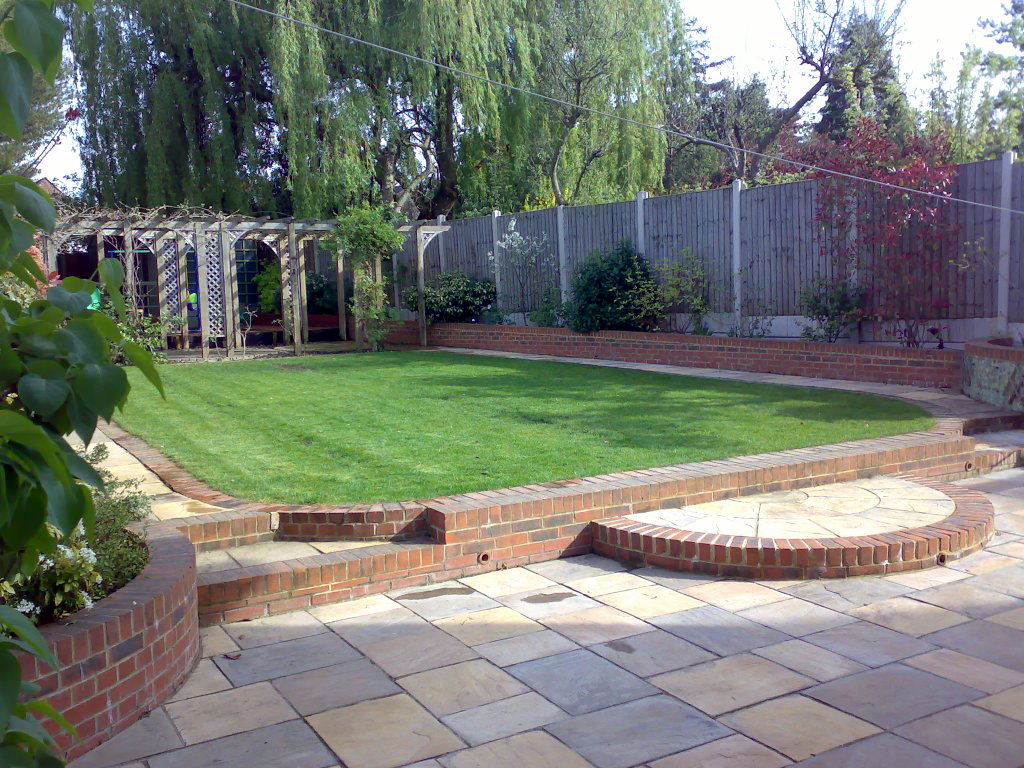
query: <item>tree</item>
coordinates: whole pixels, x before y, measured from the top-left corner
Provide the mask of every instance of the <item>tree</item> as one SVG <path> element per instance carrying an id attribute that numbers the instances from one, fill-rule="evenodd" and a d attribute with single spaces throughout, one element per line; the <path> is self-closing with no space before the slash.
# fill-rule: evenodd
<path id="1" fill-rule="evenodd" d="M 77 114 L 67 108 L 70 80 L 68 71 L 64 66 L 52 83 L 38 73 L 34 78 L 31 103 L 24 129 L 19 138 L 0 137 L 0 174 L 13 172 L 31 177 L 36 173 L 48 147 L 58 140 L 69 123 Z M 0 52 L 11 52 L 11 46 L 0 37 Z"/>
<path id="2" fill-rule="evenodd" d="M 956 169 L 945 162 L 949 149 L 938 139 L 914 135 L 901 144 L 880 123 L 864 118 L 841 143 L 820 135 L 806 151 L 805 159 L 822 167 L 892 186 L 871 184 L 824 173 L 819 174 L 816 216 L 825 253 L 830 259 L 833 279 L 862 287 L 866 292 L 868 314 L 878 320 L 887 334 L 909 347 L 920 347 L 928 337 L 929 323 L 943 317 L 949 305 L 949 286 L 962 279 L 971 265 L 966 258 L 951 203 L 943 201 L 950 196 Z M 902 189 L 917 190 L 926 194 L 912 194 Z"/>
<path id="3" fill-rule="evenodd" d="M 985 70 L 990 76 L 1002 79 L 1002 86 L 995 95 L 994 104 L 995 110 L 1002 114 L 999 123 L 1009 126 L 1012 133 L 1012 148 L 1020 151 L 1024 145 L 1024 0 L 1010 0 L 1005 7 L 1007 18 L 1000 20 L 984 20 L 982 25 L 995 42 L 1013 49 L 1012 53 L 989 53 L 985 58 Z"/>
<path id="4" fill-rule="evenodd" d="M 866 116 L 882 125 L 901 142 L 914 131 L 914 116 L 900 82 L 898 69 L 893 54 L 893 38 L 904 1 L 899 0 L 892 11 L 887 12 L 879 4 L 872 15 L 855 9 L 846 17 L 836 45 L 835 59 L 824 91 L 825 101 L 816 130 L 840 141 Z"/>

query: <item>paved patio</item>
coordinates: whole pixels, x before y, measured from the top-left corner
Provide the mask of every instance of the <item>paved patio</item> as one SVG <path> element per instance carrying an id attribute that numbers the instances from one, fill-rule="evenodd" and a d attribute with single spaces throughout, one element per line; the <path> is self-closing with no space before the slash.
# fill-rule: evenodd
<path id="1" fill-rule="evenodd" d="M 996 508 L 999 533 L 986 550 L 945 567 L 891 576 L 808 582 L 736 582 L 649 569 L 631 570 L 598 555 L 548 562 L 204 631 L 204 657 L 185 686 L 165 706 L 72 765 L 78 767 L 176 768 L 289 766 L 294 768 L 487 767 L 533 767 L 767 768 L 775 766 L 898 766 L 1002 768 L 1024 764 L 1024 470 L 1013 470 L 962 483 L 986 491 Z"/>

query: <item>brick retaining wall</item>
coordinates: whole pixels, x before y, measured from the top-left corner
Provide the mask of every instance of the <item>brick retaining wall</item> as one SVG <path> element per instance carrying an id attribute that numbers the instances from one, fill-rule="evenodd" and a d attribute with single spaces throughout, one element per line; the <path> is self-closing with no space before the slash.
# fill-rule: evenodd
<path id="1" fill-rule="evenodd" d="M 1004 339 L 970 341 L 965 345 L 963 372 L 963 391 L 971 397 L 989 404 L 1024 412 L 1024 348 L 1012 345 L 1012 339 Z"/>
<path id="2" fill-rule="evenodd" d="M 871 344 L 830 344 L 798 341 L 697 336 L 665 333 L 603 332 L 584 334 L 561 328 L 536 328 L 457 323 L 442 323 L 429 326 L 428 341 L 431 345 L 562 356 L 792 375 L 808 377 L 960 389 L 962 354 L 959 350 L 909 349 Z M 416 323 L 405 323 L 388 337 L 392 343 L 418 344 L 418 333 Z"/>
<path id="3" fill-rule="evenodd" d="M 124 587 L 95 604 L 92 609 L 40 628 L 60 666 L 55 671 L 32 657 L 22 656 L 23 678 L 40 684 L 45 699 L 63 714 L 79 733 L 77 743 L 65 732 L 57 733 L 58 743 L 71 759 L 102 743 L 162 703 L 185 681 L 200 653 L 196 591 L 195 549 L 189 540 L 171 527 L 153 526 L 145 533 L 151 559 L 141 574 Z"/>

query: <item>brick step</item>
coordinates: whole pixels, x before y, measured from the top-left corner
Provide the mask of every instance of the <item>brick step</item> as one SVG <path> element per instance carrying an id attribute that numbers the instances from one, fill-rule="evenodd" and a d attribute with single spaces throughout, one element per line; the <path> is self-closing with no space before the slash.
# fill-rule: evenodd
<path id="1" fill-rule="evenodd" d="M 446 564 L 445 547 L 425 538 L 417 540 L 383 543 L 341 542 L 316 546 L 297 542 L 261 542 L 199 555 L 198 596 L 200 623 L 206 625 L 249 619 L 353 598 L 451 577 L 445 570 L 453 566 L 450 557 Z"/>

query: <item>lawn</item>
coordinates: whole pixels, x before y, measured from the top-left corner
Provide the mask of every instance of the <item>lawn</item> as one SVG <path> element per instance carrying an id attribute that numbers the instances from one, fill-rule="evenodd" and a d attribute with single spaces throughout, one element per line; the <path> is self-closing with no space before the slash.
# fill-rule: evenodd
<path id="1" fill-rule="evenodd" d="M 213 487 L 241 498 L 297 503 L 333 503 L 413 499 L 890 435 L 929 428 L 934 421 L 917 406 L 885 398 L 831 390 L 742 383 L 572 364 L 503 359 L 425 351 L 408 351 L 162 367 L 168 398 L 166 403 L 130 369 L 133 391 L 120 422 Z"/>

